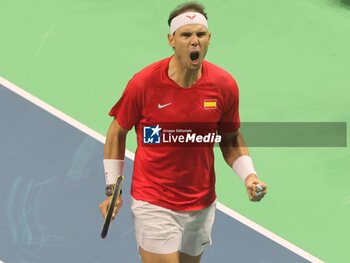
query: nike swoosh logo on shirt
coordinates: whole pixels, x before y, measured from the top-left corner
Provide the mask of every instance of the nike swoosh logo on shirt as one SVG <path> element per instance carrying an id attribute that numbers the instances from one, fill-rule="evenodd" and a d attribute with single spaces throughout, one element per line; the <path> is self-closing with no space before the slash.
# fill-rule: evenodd
<path id="1" fill-rule="evenodd" d="M 209 241 L 202 243 L 202 247 L 203 246 L 207 244 L 211 242 Z"/>
<path id="2" fill-rule="evenodd" d="M 171 104 L 173 103 L 169 103 L 161 105 L 159 102 L 158 107 L 158 109 L 161 109 L 170 105 Z"/>

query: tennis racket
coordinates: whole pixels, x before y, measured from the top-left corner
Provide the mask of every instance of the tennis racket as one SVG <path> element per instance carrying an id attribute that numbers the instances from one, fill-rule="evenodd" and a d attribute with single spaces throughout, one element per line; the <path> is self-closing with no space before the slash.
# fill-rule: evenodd
<path id="1" fill-rule="evenodd" d="M 110 205 L 109 205 L 106 217 L 104 221 L 101 233 L 101 238 L 106 238 L 112 218 L 113 213 L 117 200 L 120 195 L 120 193 L 122 185 L 124 178 L 124 176 L 119 176 L 117 179 L 116 185 L 111 199 Z"/>

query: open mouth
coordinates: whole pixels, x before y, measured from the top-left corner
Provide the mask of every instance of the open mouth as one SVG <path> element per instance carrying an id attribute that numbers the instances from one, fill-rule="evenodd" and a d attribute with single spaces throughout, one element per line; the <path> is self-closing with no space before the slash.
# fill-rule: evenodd
<path id="1" fill-rule="evenodd" d="M 199 55 L 199 51 L 193 51 L 190 53 L 190 57 L 193 62 L 198 61 Z"/>

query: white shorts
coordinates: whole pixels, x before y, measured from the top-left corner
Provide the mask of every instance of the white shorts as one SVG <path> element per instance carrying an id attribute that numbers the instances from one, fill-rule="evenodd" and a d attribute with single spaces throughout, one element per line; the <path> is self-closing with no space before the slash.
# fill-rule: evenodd
<path id="1" fill-rule="evenodd" d="M 212 227 L 215 217 L 216 201 L 211 205 L 203 210 L 187 212 L 182 212 L 174 211 L 142 201 L 132 199 L 131 209 L 134 221 L 136 238 L 138 246 L 149 252 L 159 254 L 169 254 L 179 251 L 194 256 L 201 255 L 205 247 L 212 244 L 211 233 Z"/>

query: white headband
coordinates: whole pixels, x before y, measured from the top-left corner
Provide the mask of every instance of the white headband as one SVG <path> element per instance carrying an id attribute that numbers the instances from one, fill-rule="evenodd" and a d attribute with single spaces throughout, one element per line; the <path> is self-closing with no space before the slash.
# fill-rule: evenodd
<path id="1" fill-rule="evenodd" d="M 205 26 L 208 30 L 208 24 L 207 20 L 204 15 L 201 14 L 197 12 L 187 12 L 179 15 L 172 19 L 171 23 L 170 24 L 170 33 L 172 36 L 174 32 L 180 27 L 185 25 L 194 24 L 199 24 Z"/>

